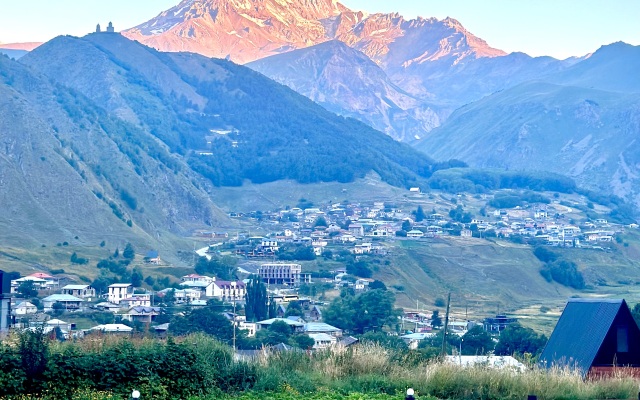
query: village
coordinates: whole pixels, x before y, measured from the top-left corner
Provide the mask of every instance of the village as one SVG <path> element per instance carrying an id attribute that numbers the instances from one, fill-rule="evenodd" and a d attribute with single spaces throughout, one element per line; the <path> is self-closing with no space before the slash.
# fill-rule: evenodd
<path id="1" fill-rule="evenodd" d="M 319 257 L 326 259 L 340 259 L 340 255 L 349 254 L 356 260 L 361 256 L 382 257 L 393 251 L 395 241 L 416 241 L 445 240 L 449 237 L 512 240 L 516 237 L 539 244 L 604 250 L 625 227 L 603 219 L 575 221 L 565 215 L 571 209 L 558 203 L 533 205 L 508 209 L 482 210 L 479 217 L 464 210 L 460 201 L 455 208 L 426 211 L 420 206 L 408 212 L 384 201 L 367 204 L 343 202 L 315 207 L 301 198 L 301 206 L 277 211 L 260 211 L 249 213 L 230 213 L 230 217 L 261 228 L 262 236 L 240 231 L 230 234 L 226 232 L 197 231 L 194 236 L 209 245 L 195 251 L 199 256 L 209 259 L 225 254 L 238 258 L 238 273 L 246 278 L 254 273 L 267 285 L 270 298 L 278 304 L 276 315 L 294 330 L 308 334 L 315 341 L 314 350 L 341 343 L 342 329 L 322 323 L 322 310 L 329 302 L 316 291 L 301 293 L 300 288 L 316 282 L 338 292 L 345 289 L 361 293 L 380 284 L 366 274 L 354 272 L 339 266 L 323 273 L 304 269 L 304 261 Z M 196 273 L 183 276 L 170 287 L 155 291 L 125 282 L 114 282 L 102 294 L 89 284 L 79 284 L 41 272 L 11 280 L 13 327 L 23 329 L 43 325 L 50 330 L 58 328 L 67 339 L 95 331 L 114 333 L 130 333 L 141 326 L 159 335 L 166 334 L 168 328 L 167 305 L 177 312 L 207 306 L 207 300 L 214 299 L 227 304 L 242 304 L 245 300 L 247 279 L 223 280 L 219 277 Z M 402 337 L 410 348 L 416 348 L 420 341 L 433 336 L 442 323 L 436 307 L 420 307 L 417 302 L 415 310 L 405 309 L 399 320 L 400 329 L 390 333 Z M 499 332 L 517 319 L 499 315 L 494 318 L 475 320 L 452 317 L 449 321 L 448 331 L 461 336 L 477 325 L 490 332 Z M 108 323 L 78 328 L 73 322 L 67 323 L 56 317 L 89 312 L 108 312 L 113 314 Z M 247 321 L 244 315 L 225 313 L 233 325 L 251 336 L 274 321 Z M 285 318 L 288 304 L 293 301 L 302 306 L 303 313 Z M 157 264 L 161 262 L 158 251 L 149 251 L 144 259 L 146 263 Z M 26 285 L 33 289 L 35 304 L 19 297 Z M 425 196 L 418 191 L 411 193 L 415 197 Z"/>
<path id="2" fill-rule="evenodd" d="M 168 306 L 180 313 L 209 305 L 207 301 L 213 299 L 225 304 L 242 305 L 246 300 L 246 287 L 249 280 L 223 281 L 211 277 L 194 274 L 182 276 L 179 289 L 169 288 L 156 292 L 135 288 L 129 283 L 116 283 L 109 286 L 107 294 L 99 295 L 91 285 L 71 284 L 62 286 L 57 278 L 45 273 L 35 273 L 10 282 L 12 324 L 9 328 L 33 330 L 42 328 L 46 334 L 58 330 L 63 339 L 74 339 L 96 331 L 105 334 L 129 334 L 145 332 L 165 337 L 169 327 L 169 322 L 157 323 L 166 320 Z M 276 303 L 276 314 L 274 318 L 253 322 L 247 321 L 246 316 L 230 312 L 222 314 L 239 330 L 246 331 L 247 337 L 253 337 L 260 329 L 267 329 L 276 321 L 284 322 L 295 333 L 305 334 L 314 340 L 313 349 L 317 350 L 340 344 L 349 346 L 359 340 L 343 334 L 343 330 L 322 322 L 322 310 L 325 303 L 295 294 L 295 289 L 303 282 L 300 264 L 267 263 L 260 266 L 259 275 L 263 281 L 273 285 L 274 289 L 269 290 L 270 299 Z M 429 314 L 425 311 L 411 310 L 399 317 L 402 329 L 400 335 L 410 348 L 416 348 L 420 340 L 435 336 L 435 331 L 442 327 L 442 320 L 438 313 Z M 517 319 L 498 316 L 481 322 L 450 320 L 448 326 L 451 333 L 462 336 L 472 327 L 478 324 L 490 332 L 499 332 Z M 74 321 L 74 314 L 101 313 L 113 313 L 113 323 L 100 324 L 80 330 L 75 323 L 62 321 L 65 316 Z M 30 300 L 21 299 L 25 284 L 39 294 Z M 300 315 L 290 315 L 288 308 L 293 301 Z M 363 291 L 370 281 L 364 281 L 355 285 L 357 291 Z"/>
<path id="3" fill-rule="evenodd" d="M 223 232 L 199 231 L 194 235 L 213 241 L 208 251 L 214 252 L 231 244 L 237 255 L 250 259 L 275 258 L 283 245 L 292 244 L 310 247 L 316 256 L 322 256 L 326 250 L 347 248 L 353 255 L 372 254 L 384 255 L 388 248 L 382 244 L 387 241 L 453 237 L 499 238 L 553 246 L 574 247 L 603 250 L 607 243 L 614 242 L 617 233 L 624 231 L 625 226 L 601 218 L 593 220 L 575 220 L 566 215 L 575 211 L 557 201 L 550 204 L 531 204 L 527 206 L 488 211 L 484 206 L 476 216 L 464 209 L 461 203 L 457 201 L 448 208 L 426 210 L 420 205 L 411 211 L 383 202 L 373 202 L 369 204 L 343 202 L 314 207 L 297 207 L 275 211 L 257 211 L 249 213 L 231 212 L 231 217 L 259 225 L 264 234 L 260 236 L 246 232 Z M 638 224 L 630 224 L 627 228 L 638 229 Z M 423 196 L 416 187 L 415 196 Z"/>

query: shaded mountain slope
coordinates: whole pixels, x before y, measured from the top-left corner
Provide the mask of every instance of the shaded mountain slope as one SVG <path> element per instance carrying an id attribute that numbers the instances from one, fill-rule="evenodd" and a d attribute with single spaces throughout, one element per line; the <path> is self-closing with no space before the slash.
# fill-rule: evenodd
<path id="1" fill-rule="evenodd" d="M 584 87 L 616 92 L 633 93 L 640 93 L 640 79 L 637 74 L 640 69 L 640 46 L 635 46 L 620 42 L 603 46 L 594 53 L 583 60 L 562 72 L 550 76 L 544 79 L 550 82 L 559 84 Z"/>
<path id="2" fill-rule="evenodd" d="M 331 41 L 315 46 L 265 58 L 246 65 L 277 81 L 286 85 L 328 109 L 339 114 L 356 118 L 400 141 L 409 141 L 440 124 L 440 117 L 425 101 L 407 93 L 392 82 L 381 68 L 362 53 L 351 48 L 339 41 Z"/>
<path id="3" fill-rule="evenodd" d="M 311 101 L 251 70 L 229 62 L 186 53 L 161 53 L 116 34 L 92 34 L 82 38 L 61 37 L 45 44 L 21 59 L 23 63 L 84 94 L 106 109 L 150 132 L 167 144 L 173 152 L 186 156 L 189 164 L 216 185 L 240 185 L 246 178 L 258 183 L 292 178 L 300 182 L 336 181 L 349 182 L 371 171 L 377 172 L 386 182 L 401 186 L 413 185 L 421 177 L 429 176 L 435 167 L 430 159 L 407 146 L 403 145 L 357 121 L 336 116 Z"/>
<path id="4" fill-rule="evenodd" d="M 638 186 L 640 174 L 640 144 L 636 138 L 640 128 L 640 96 L 636 94 L 621 94 L 591 89 L 557 85 L 541 82 L 530 82 L 488 97 L 457 110 L 443 126 L 431 132 L 419 147 L 438 158 L 457 157 L 473 166 L 482 167 L 494 167 L 523 170 L 544 170 L 570 175 L 581 185 L 617 195 L 640 204 Z"/>
<path id="5" fill-rule="evenodd" d="M 110 116 L 81 95 L 49 81 L 16 62 L 0 56 L 0 130 L 2 149 L 0 157 L 3 205 L 0 221 L 16 239 L 48 243 L 56 238 L 79 235 L 94 238 L 114 237 L 135 239 L 154 244 L 166 232 L 185 233 L 195 224 L 219 224 L 227 219 L 211 202 L 205 190 L 206 182 L 193 173 L 179 158 L 172 156 L 156 138 L 133 126 Z"/>

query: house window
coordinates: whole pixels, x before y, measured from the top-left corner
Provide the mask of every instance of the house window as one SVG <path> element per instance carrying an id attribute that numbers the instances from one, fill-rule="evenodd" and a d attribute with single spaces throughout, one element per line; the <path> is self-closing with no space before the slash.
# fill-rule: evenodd
<path id="1" fill-rule="evenodd" d="M 629 351 L 628 338 L 628 334 L 627 327 L 618 327 L 617 330 L 617 352 L 621 353 L 625 353 Z"/>

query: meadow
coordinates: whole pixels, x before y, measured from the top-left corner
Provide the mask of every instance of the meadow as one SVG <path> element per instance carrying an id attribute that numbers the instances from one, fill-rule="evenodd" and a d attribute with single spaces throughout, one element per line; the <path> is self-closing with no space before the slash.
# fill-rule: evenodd
<path id="1" fill-rule="evenodd" d="M 524 372 L 491 369 L 487 367 L 464 368 L 423 357 L 417 352 L 392 350 L 371 344 L 362 344 L 347 348 L 339 347 L 311 354 L 304 352 L 263 353 L 251 361 L 235 361 L 231 349 L 204 335 L 193 335 L 179 340 L 136 339 L 95 336 L 76 342 L 59 343 L 29 339 L 28 348 L 24 339 L 14 338 L 0 347 L 0 399 L 68 399 L 77 400 L 126 399 L 134 389 L 140 391 L 142 399 L 176 399 L 209 400 L 217 399 L 260 400 L 264 399 L 283 400 L 305 399 L 318 400 L 402 399 L 407 388 L 415 388 L 417 399 L 524 399 L 533 393 L 540 399 L 629 399 L 638 397 L 638 382 L 620 375 L 604 380 L 584 381 L 578 373 L 571 371 L 530 369 Z"/>

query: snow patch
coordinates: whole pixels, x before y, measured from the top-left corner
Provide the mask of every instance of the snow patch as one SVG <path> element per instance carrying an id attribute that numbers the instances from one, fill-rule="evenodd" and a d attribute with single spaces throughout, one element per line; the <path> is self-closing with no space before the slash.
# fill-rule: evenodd
<path id="1" fill-rule="evenodd" d="M 239 14 L 239 15 L 251 21 L 257 25 L 261 27 L 264 27 L 265 25 L 264 21 L 260 19 L 252 17 L 252 16 L 243 13 Z"/>

